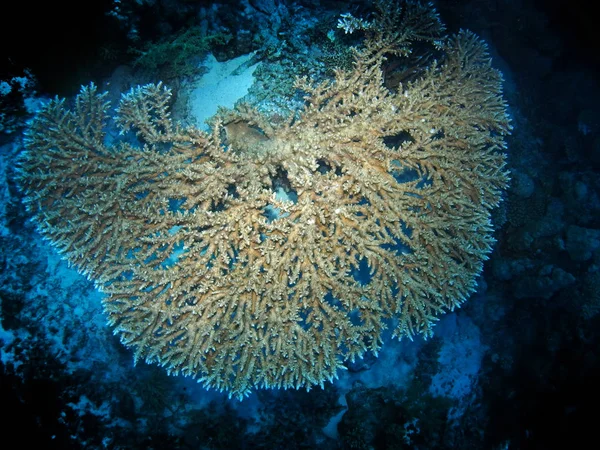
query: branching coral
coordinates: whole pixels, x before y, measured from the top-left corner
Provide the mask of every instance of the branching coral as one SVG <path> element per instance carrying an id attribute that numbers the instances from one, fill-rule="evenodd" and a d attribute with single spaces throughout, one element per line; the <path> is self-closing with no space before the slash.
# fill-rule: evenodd
<path id="1" fill-rule="evenodd" d="M 104 128 L 110 107 L 94 86 L 83 88 L 72 107 L 57 98 L 38 114 L 30 127 L 22 167 L 22 180 L 29 208 L 44 235 L 106 294 L 105 311 L 124 344 L 134 349 L 136 358 L 166 366 L 170 372 L 196 376 L 206 384 L 240 397 L 257 387 L 309 387 L 333 378 L 346 360 L 380 348 L 384 329 L 393 324 L 396 336 L 430 335 L 437 315 L 458 306 L 475 289 L 476 279 L 493 244 L 490 210 L 497 205 L 508 178 L 505 170 L 504 139 L 510 128 L 501 94 L 501 74 L 492 68 L 483 42 L 467 31 L 442 40 L 440 23 L 431 7 L 409 2 L 410 13 L 396 13 L 394 26 L 388 23 L 367 35 L 363 50 L 357 50 L 353 71 L 337 71 L 334 80 L 316 84 L 301 78 L 296 86 L 306 93 L 306 106 L 286 123 L 276 125 L 248 105 L 218 115 L 209 133 L 175 124 L 168 115 L 170 91 L 159 84 L 135 88 L 122 97 L 115 119 L 123 133 L 135 132 L 140 146 L 124 141 L 112 146 L 106 144 Z M 440 57 L 412 81 L 391 90 L 385 87 L 382 66 L 387 54 L 406 55 L 414 39 L 438 43 Z"/>

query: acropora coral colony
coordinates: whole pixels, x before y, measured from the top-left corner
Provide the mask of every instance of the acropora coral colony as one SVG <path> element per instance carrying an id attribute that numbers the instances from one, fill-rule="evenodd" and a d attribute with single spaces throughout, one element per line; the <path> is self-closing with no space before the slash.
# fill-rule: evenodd
<path id="1" fill-rule="evenodd" d="M 140 145 L 124 139 L 109 146 L 104 136 L 111 106 L 93 85 L 83 88 L 70 107 L 63 99 L 54 99 L 32 120 L 19 170 L 28 208 L 43 235 L 105 294 L 104 307 L 114 331 L 139 359 L 165 366 L 170 373 L 194 376 L 207 385 L 241 398 L 256 388 L 309 388 L 334 378 L 345 362 L 379 350 L 385 328 L 394 327 L 394 336 L 430 335 L 436 316 L 461 304 L 472 292 L 494 240 L 490 216 L 508 182 L 504 150 L 510 126 L 501 90 L 502 75 L 493 68 L 484 43 L 468 30 L 448 37 L 431 5 L 408 1 L 403 8 L 389 7 L 369 22 L 345 15 L 340 26 L 365 33 L 351 70 L 337 70 L 332 80 L 318 82 L 299 78 L 295 86 L 306 94 L 304 107 L 285 121 L 275 121 L 247 104 L 216 115 L 210 132 L 174 123 L 169 116 L 170 90 L 160 84 L 138 87 L 123 96 L 113 118 L 123 134 L 133 130 Z M 383 72 L 389 59 L 408 60 L 417 42 L 435 52 L 435 58 L 420 58 L 422 68 L 392 87 Z"/>

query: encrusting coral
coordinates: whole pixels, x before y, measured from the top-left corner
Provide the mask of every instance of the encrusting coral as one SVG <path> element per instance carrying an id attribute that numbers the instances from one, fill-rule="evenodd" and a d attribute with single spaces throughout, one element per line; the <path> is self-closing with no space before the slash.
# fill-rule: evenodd
<path id="1" fill-rule="evenodd" d="M 381 348 L 383 330 L 394 325 L 396 336 L 430 335 L 437 315 L 460 305 L 476 287 L 476 279 L 493 243 L 490 210 L 497 205 L 508 180 L 503 150 L 510 127 L 501 93 L 501 74 L 492 68 L 484 43 L 468 31 L 442 38 L 443 28 L 432 6 L 409 1 L 404 8 L 385 11 L 365 31 L 365 46 L 357 51 L 353 70 L 336 72 L 334 80 L 316 83 L 300 78 L 296 86 L 307 94 L 305 107 L 283 124 L 269 123 L 269 118 L 247 105 L 217 115 L 209 132 L 176 124 L 169 117 L 170 90 L 159 84 L 135 88 L 123 96 L 114 118 L 123 133 L 134 131 L 140 146 L 123 140 L 112 146 L 105 142 L 105 124 L 109 117 L 109 104 L 93 85 L 82 89 L 71 108 L 61 99 L 52 100 L 35 118 L 28 133 L 20 173 L 28 207 L 44 235 L 106 294 L 104 304 L 109 320 L 124 344 L 134 349 L 136 358 L 166 366 L 170 372 L 196 376 L 205 384 L 241 397 L 258 387 L 312 387 L 336 376 L 344 361 Z M 388 57 L 405 58 L 416 40 L 435 48 L 438 56 L 411 79 L 391 89 L 385 86 L 382 67 Z"/>

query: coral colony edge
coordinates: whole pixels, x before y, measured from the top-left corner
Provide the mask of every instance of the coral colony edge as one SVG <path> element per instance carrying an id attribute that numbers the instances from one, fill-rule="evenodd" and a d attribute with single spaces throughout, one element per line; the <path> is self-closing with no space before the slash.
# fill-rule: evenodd
<path id="1" fill-rule="evenodd" d="M 77 269 L 88 276 L 105 295 L 104 306 L 110 324 L 136 358 L 164 366 L 170 373 L 194 376 L 205 385 L 241 398 L 256 388 L 309 388 L 334 378 L 345 362 L 381 348 L 383 330 L 394 326 L 394 337 L 430 336 L 437 316 L 460 305 L 476 288 L 476 280 L 493 245 L 491 214 L 509 180 L 503 151 L 510 126 L 501 90 L 502 74 L 493 69 L 484 42 L 467 30 L 448 37 L 432 5 L 409 2 L 402 8 L 383 8 L 368 21 L 344 15 L 339 27 L 364 34 L 362 46 L 355 49 L 352 68 L 336 71 L 332 81 L 296 80 L 296 88 L 305 94 L 305 106 L 286 120 L 276 119 L 247 104 L 216 114 L 208 132 L 174 123 L 169 115 L 170 90 L 161 84 L 144 85 L 124 94 L 115 111 L 93 85 L 83 88 L 71 106 L 63 99 L 54 99 L 38 113 L 27 132 L 26 149 L 20 162 L 20 182 L 26 194 L 27 206 L 42 233 Z M 386 61 L 408 59 L 416 45 L 432 54 L 406 79 L 393 80 L 385 78 Z M 107 144 L 105 125 L 112 114 L 124 137 L 116 143 Z"/>

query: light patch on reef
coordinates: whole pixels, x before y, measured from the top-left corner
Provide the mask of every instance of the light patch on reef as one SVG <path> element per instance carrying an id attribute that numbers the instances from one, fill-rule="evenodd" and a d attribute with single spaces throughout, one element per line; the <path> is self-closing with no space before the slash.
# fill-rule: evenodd
<path id="1" fill-rule="evenodd" d="M 211 53 L 203 63 L 208 69 L 208 73 L 204 74 L 194 87 L 190 95 L 191 116 L 196 120 L 199 127 L 207 130 L 206 120 L 216 114 L 218 107 L 233 108 L 235 102 L 246 95 L 254 81 L 254 72 L 259 63 L 251 65 L 250 62 L 255 53 L 251 53 L 220 63 Z"/>

